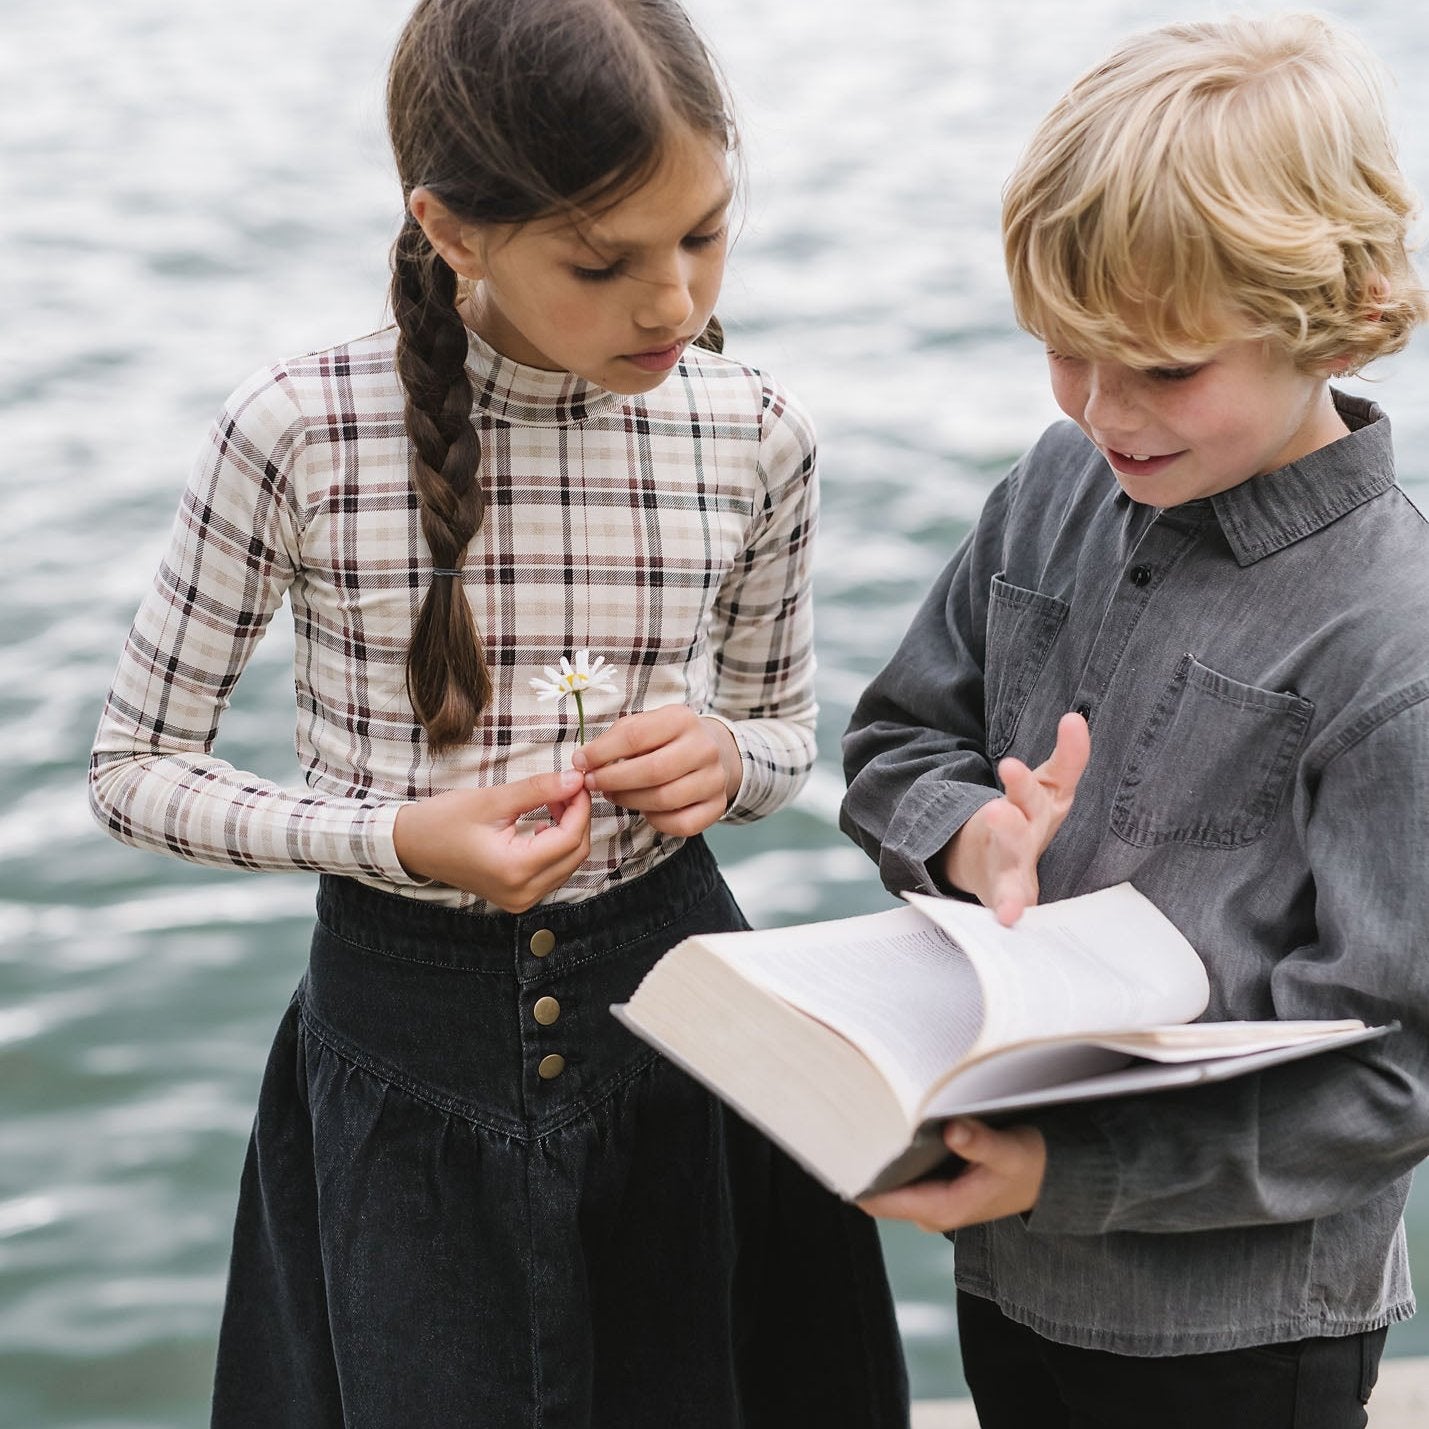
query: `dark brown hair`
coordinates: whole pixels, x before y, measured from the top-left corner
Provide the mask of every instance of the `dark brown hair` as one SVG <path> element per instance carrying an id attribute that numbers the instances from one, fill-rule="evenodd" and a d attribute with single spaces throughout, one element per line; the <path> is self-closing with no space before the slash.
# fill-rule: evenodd
<path id="1" fill-rule="evenodd" d="M 470 223 L 520 223 L 555 213 L 592 214 L 621 199 L 653 173 L 672 130 L 682 125 L 731 149 L 734 136 L 723 91 L 706 49 L 676 0 L 421 0 L 399 39 L 387 79 L 388 126 L 405 202 L 417 187 L 426 187 L 458 218 Z M 392 249 L 391 306 L 399 331 L 396 353 L 423 532 L 437 570 L 458 570 L 484 516 L 479 437 L 471 419 L 472 393 L 465 367 L 469 339 L 457 307 L 457 278 L 409 213 Z M 407 687 L 414 709 L 435 751 L 468 739 L 491 694 L 491 683 L 474 617 L 459 579 L 439 576 L 424 593 L 407 657 Z M 713 318 L 700 344 L 720 348 L 720 328 Z"/>

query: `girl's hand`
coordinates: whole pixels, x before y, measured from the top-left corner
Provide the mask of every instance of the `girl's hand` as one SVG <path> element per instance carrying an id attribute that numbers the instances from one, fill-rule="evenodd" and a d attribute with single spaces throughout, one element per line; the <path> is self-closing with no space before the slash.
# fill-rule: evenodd
<path id="1" fill-rule="evenodd" d="M 585 774 L 585 787 L 622 807 L 642 813 L 655 830 L 690 838 L 716 822 L 737 796 L 742 778 L 742 763 L 732 732 L 718 720 L 702 718 L 686 706 L 671 705 L 623 717 L 575 752 L 572 764 Z"/>
<path id="2" fill-rule="evenodd" d="M 1038 901 L 1037 863 L 1070 810 L 1077 785 L 1090 756 L 1089 731 L 1084 717 L 1071 712 L 1060 719 L 1054 753 L 1034 771 L 1014 757 L 1001 760 L 997 770 L 1005 795 L 982 806 L 963 826 L 944 849 L 944 872 L 949 884 L 976 896 L 1006 926 L 1011 926 L 1026 908 Z"/>
<path id="3" fill-rule="evenodd" d="M 1035 1205 L 1046 1169 L 1046 1147 L 1042 1133 L 1032 1126 L 1014 1126 L 997 1131 L 972 1118 L 956 1118 L 946 1124 L 943 1137 L 948 1148 L 969 1164 L 952 1179 L 929 1179 L 861 1200 L 859 1206 L 873 1216 L 910 1221 L 926 1231 L 941 1232 L 1029 1211 Z"/>
<path id="4" fill-rule="evenodd" d="M 565 770 L 492 787 L 454 790 L 401 806 L 393 829 L 397 854 L 407 873 L 474 893 L 509 913 L 522 913 L 565 882 L 590 852 L 590 798 L 577 771 Z M 550 822 L 536 829 L 515 826 L 519 816 L 544 808 L 549 812 Z"/>

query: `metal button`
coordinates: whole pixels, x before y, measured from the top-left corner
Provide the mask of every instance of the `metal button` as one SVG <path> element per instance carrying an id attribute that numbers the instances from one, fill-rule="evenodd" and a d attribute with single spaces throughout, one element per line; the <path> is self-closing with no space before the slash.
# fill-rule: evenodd
<path id="1" fill-rule="evenodd" d="M 1144 586 L 1152 579 L 1153 571 L 1151 567 L 1146 565 L 1138 565 L 1129 571 L 1129 578 L 1134 585 Z"/>
<path id="2" fill-rule="evenodd" d="M 1086 703 L 1078 703 L 1073 711 L 1089 722 L 1092 713 L 1090 705 Z"/>
<path id="3" fill-rule="evenodd" d="M 559 1076 L 565 1068 L 565 1058 L 559 1054 L 548 1054 L 541 1059 L 537 1067 L 538 1074 L 542 1079 L 549 1080 Z"/>
<path id="4" fill-rule="evenodd" d="M 543 996 L 537 1000 L 533 1007 L 533 1015 L 536 1022 L 543 1026 L 553 1025 L 559 1018 L 561 1011 L 560 1005 L 557 999 L 551 996 Z"/>
<path id="5" fill-rule="evenodd" d="M 530 937 L 529 944 L 531 953 L 538 958 L 547 956 L 554 949 L 556 941 L 554 933 L 547 929 L 539 929 Z"/>

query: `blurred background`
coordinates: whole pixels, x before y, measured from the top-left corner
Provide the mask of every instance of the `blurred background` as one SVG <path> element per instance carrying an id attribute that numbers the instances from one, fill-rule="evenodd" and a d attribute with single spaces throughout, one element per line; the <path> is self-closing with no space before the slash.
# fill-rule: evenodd
<path id="1" fill-rule="evenodd" d="M 400 213 L 380 113 L 384 67 L 407 0 L 124 0 L 0 0 L 0 240 L 0 729 L 0 1424 L 9 1429 L 175 1429 L 202 1425 L 238 1175 L 267 1043 L 303 965 L 314 883 L 305 877 L 223 874 L 128 850 L 105 840 L 87 814 L 83 780 L 89 744 L 124 633 L 161 553 L 184 476 L 218 403 L 253 369 L 384 325 L 387 249 Z M 1054 415 L 1039 345 L 1013 327 L 996 231 L 1000 185 L 1035 122 L 1069 80 L 1130 30 L 1224 9 L 1151 0 L 880 0 L 689 0 L 692 14 L 722 59 L 742 117 L 749 184 L 721 312 L 733 354 L 774 371 L 801 396 L 820 426 L 825 506 L 818 575 L 822 759 L 798 805 L 752 828 L 717 831 L 716 848 L 751 919 L 769 926 L 890 907 L 870 864 L 837 832 L 838 740 L 852 704 L 1002 470 Z M 949 1245 L 901 1227 L 886 1238 L 917 1395 L 959 1395 Z M 1392 0 L 1348 0 L 1322 8 L 1351 22 L 1391 64 L 1405 163 L 1422 191 L 1429 184 L 1429 11 Z M 296 780 L 288 628 L 279 619 L 239 687 L 219 751 L 244 768 Z M 1377 395 L 1393 414 L 1405 485 L 1429 498 L 1429 335 L 1354 389 Z M 1429 1285 L 1429 1191 L 1411 1202 L 1413 1259 Z M 1390 1355 L 1429 1354 L 1429 1316 L 1391 1332 Z"/>

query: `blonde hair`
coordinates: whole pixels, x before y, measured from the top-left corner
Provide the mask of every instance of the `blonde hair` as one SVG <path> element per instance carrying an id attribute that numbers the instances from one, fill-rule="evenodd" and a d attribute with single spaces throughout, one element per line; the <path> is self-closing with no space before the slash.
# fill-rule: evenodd
<path id="1" fill-rule="evenodd" d="M 1313 15 L 1174 24 L 1133 38 L 1074 83 L 1041 124 L 1003 192 L 1004 249 L 1018 321 L 1058 351 L 1144 363 L 1149 359 L 1193 361 L 1227 340 L 1267 339 L 1280 343 L 1302 370 L 1353 370 L 1402 347 L 1428 310 L 1406 246 L 1416 200 L 1398 165 L 1384 110 L 1381 67 L 1356 38 Z"/>

